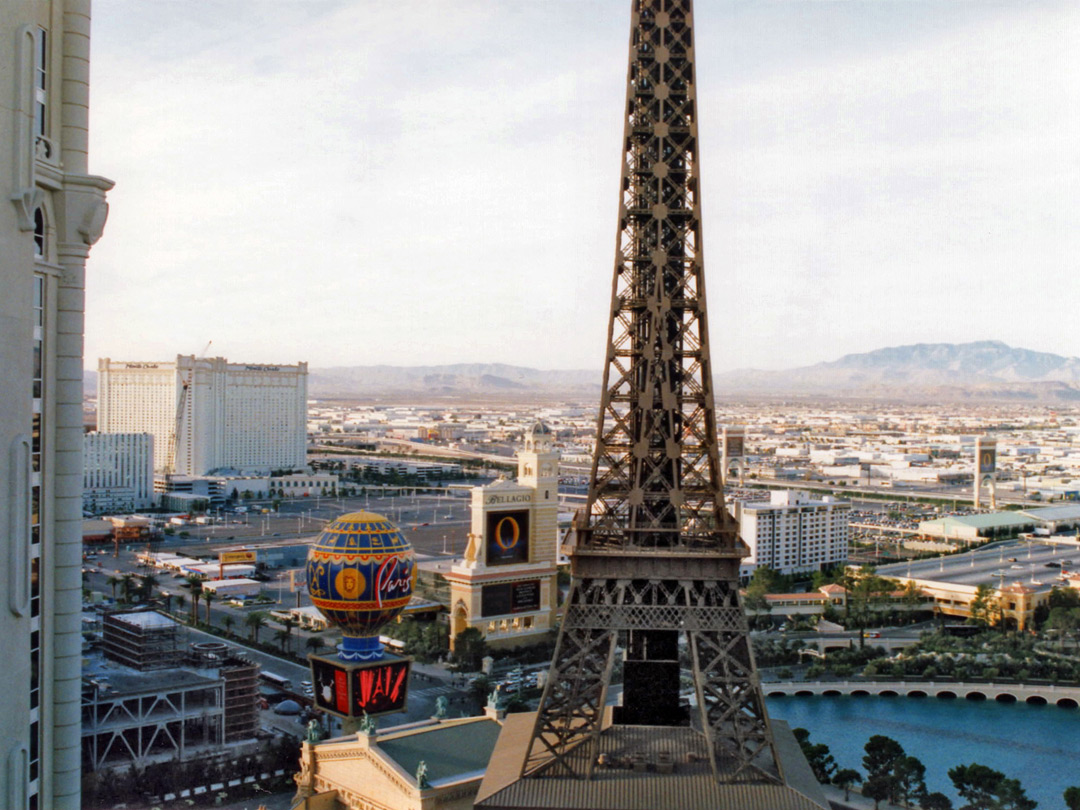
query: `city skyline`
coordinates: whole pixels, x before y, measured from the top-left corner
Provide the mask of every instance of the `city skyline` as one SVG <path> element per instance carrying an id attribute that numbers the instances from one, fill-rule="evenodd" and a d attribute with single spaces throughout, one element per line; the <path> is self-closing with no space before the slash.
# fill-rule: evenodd
<path id="1" fill-rule="evenodd" d="M 116 181 L 108 233 L 89 263 L 86 357 L 167 358 L 214 342 L 214 352 L 250 361 L 303 357 L 314 366 L 502 362 L 537 368 L 598 368 L 614 251 L 618 162 L 612 158 L 624 88 L 625 4 L 618 0 L 576 3 L 402 3 L 389 10 L 366 3 L 325 2 L 149 4 L 101 0 L 95 6 L 91 150 L 96 167 Z M 714 368 L 793 368 L 887 345 L 996 339 L 1035 350 L 1080 356 L 1080 341 L 1060 329 L 1080 283 L 1068 270 L 1077 250 L 1080 105 L 1071 91 L 1080 70 L 1065 50 L 1080 15 L 1070 4 L 716 3 L 697 9 L 698 39 L 719 45 L 700 55 L 705 264 L 712 289 Z"/>

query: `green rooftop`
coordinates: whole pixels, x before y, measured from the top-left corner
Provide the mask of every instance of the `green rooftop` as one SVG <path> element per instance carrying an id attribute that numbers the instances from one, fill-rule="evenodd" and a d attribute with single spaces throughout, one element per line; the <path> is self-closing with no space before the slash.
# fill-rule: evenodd
<path id="1" fill-rule="evenodd" d="M 952 516 L 920 523 L 920 528 L 938 526 L 945 528 L 952 526 L 963 526 L 979 530 L 1006 527 L 1022 527 L 1034 524 L 1033 518 L 1014 512 L 995 512 L 991 513 L 961 516 Z"/>
<path id="2" fill-rule="evenodd" d="M 378 739 L 378 748 L 408 773 L 413 774 L 422 760 L 427 764 L 427 779 L 433 783 L 441 780 L 457 778 L 486 769 L 500 732 L 501 726 L 496 721 L 485 718 L 476 722 L 441 725 L 387 740 Z"/>

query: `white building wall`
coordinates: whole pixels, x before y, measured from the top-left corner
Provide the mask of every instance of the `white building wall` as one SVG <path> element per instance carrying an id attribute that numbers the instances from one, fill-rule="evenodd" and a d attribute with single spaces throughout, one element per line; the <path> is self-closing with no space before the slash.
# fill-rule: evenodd
<path id="1" fill-rule="evenodd" d="M 850 503 L 832 500 L 812 500 L 806 492 L 791 490 L 773 492 L 769 503 L 743 503 L 739 509 L 740 534 L 751 550 L 751 555 L 742 562 L 741 574 L 748 577 L 758 565 L 764 565 L 784 574 L 807 572 L 846 561 L 848 555 Z"/>
<path id="2" fill-rule="evenodd" d="M 126 433 L 108 434 L 94 432 L 83 436 L 83 505 L 93 511 L 119 509 L 127 511 L 152 506 L 154 498 L 153 463 L 154 440 L 151 434 L 144 433 L 130 434 Z"/>
<path id="3" fill-rule="evenodd" d="M 97 428 L 99 433 L 148 433 L 153 436 L 154 452 L 154 470 L 161 470 L 165 468 L 171 437 L 176 421 L 178 389 L 176 364 L 172 362 L 158 363 L 124 362 L 103 358 L 98 361 L 98 398 Z"/>
<path id="4" fill-rule="evenodd" d="M 155 436 L 155 470 L 164 472 L 169 460 L 169 448 L 178 425 L 173 472 L 188 475 L 202 475 L 217 469 L 263 470 L 304 468 L 306 461 L 307 364 L 272 366 L 228 363 L 224 358 L 197 358 L 188 354 L 168 363 L 99 362 L 99 432 L 149 432 Z"/>
<path id="5" fill-rule="evenodd" d="M 107 211 L 105 196 L 113 182 L 88 174 L 88 120 L 90 0 L 3 0 L 0 6 L 0 222 L 0 535 L 3 539 L 3 564 L 0 571 L 0 636 L 3 640 L 4 689 L 0 691 L 0 806 L 14 810 L 76 810 L 80 807 L 81 585 L 82 377 L 86 262 L 91 248 L 103 232 Z"/>

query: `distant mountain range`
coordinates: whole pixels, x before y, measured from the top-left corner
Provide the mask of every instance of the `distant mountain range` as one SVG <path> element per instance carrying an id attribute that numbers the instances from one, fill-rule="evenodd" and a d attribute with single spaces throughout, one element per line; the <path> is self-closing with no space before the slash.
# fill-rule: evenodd
<path id="1" fill-rule="evenodd" d="M 915 344 L 844 356 L 834 361 L 781 371 L 743 369 L 722 373 L 716 377 L 717 391 L 744 394 L 796 394 L 857 396 L 878 399 L 915 399 L 1053 401 L 1080 399 L 1080 359 L 1011 347 L 1000 341 L 978 341 L 964 344 Z"/>
<path id="2" fill-rule="evenodd" d="M 1056 402 L 1080 400 L 1080 359 L 1013 347 L 997 340 L 956 344 L 915 344 L 844 356 L 834 361 L 780 371 L 742 369 L 721 373 L 715 377 L 717 397 L 794 395 L 895 400 Z M 601 380 L 600 370 L 542 370 L 508 365 L 480 363 L 413 367 L 380 365 L 310 369 L 308 394 L 314 398 L 357 398 L 400 396 L 523 398 L 542 396 L 598 397 Z M 96 372 L 86 371 L 84 380 L 88 393 L 96 389 Z"/>
<path id="3" fill-rule="evenodd" d="M 502 364 L 477 363 L 431 366 L 358 366 L 309 370 L 309 395 L 317 398 L 411 393 L 441 396 L 557 394 L 598 394 L 601 380 L 601 373 L 593 371 L 546 371 Z"/>

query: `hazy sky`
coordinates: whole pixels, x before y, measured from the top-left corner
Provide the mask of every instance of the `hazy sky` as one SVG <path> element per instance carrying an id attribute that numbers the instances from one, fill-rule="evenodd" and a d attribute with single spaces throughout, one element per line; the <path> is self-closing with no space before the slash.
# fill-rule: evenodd
<path id="1" fill-rule="evenodd" d="M 505 362 L 542 368 L 599 368 L 603 359 L 614 251 L 630 0 L 326 0 L 94 0 L 90 169 L 116 180 L 106 234 L 92 252 L 88 276 L 86 356 L 150 361 L 203 350 L 239 361 L 340 365 Z M 993 338 L 1028 348 L 1080 356 L 1080 2 L 765 2 L 698 0 L 695 19 L 706 264 L 715 369 L 792 367 L 889 345 Z"/>

